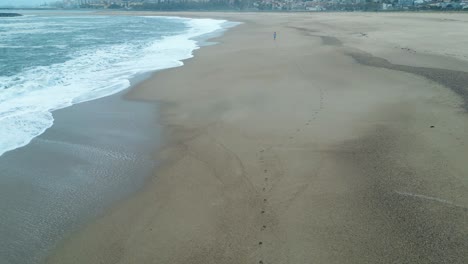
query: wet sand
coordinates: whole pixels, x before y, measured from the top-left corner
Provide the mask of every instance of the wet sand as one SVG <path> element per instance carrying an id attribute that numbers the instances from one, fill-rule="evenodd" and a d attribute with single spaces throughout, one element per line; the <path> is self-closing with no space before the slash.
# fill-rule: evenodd
<path id="1" fill-rule="evenodd" d="M 24 147 L 5 153 L 0 160 L 0 264 L 34 264 L 40 262 L 60 240 L 83 227 L 86 223 L 101 215 L 113 205 L 141 189 L 156 164 L 151 154 L 160 146 L 157 105 L 153 103 L 134 102 L 122 99 L 123 93 L 84 103 L 53 112 L 55 124 L 43 134 Z"/>
<path id="2" fill-rule="evenodd" d="M 162 164 L 143 190 L 65 241 L 48 259 L 48 263 L 341 263 L 468 263 L 468 163 L 468 117 L 466 110 L 468 51 L 459 44 L 468 42 L 468 36 L 464 32 L 468 23 L 468 16 L 463 14 L 362 13 L 322 14 L 290 14 L 180 13 L 184 16 L 218 17 L 245 22 L 218 39 L 220 44 L 203 48 L 183 67 L 159 72 L 129 93 L 129 100 L 147 100 L 160 102 L 166 145 L 154 158 Z M 278 31 L 278 39 L 274 42 L 271 34 Z"/>

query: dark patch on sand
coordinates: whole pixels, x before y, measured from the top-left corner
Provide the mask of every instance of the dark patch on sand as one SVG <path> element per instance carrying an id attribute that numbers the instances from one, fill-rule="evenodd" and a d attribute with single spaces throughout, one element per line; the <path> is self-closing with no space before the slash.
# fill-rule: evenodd
<path id="1" fill-rule="evenodd" d="M 349 52 L 347 54 L 360 64 L 368 66 L 390 69 L 415 74 L 421 76 L 445 86 L 449 88 L 459 95 L 464 101 L 463 109 L 468 110 L 468 72 L 458 71 L 445 69 L 424 67 L 419 67 L 395 64 L 392 63 L 385 59 L 371 55 L 371 54 L 363 52 Z"/>
<path id="2" fill-rule="evenodd" d="M 292 28 L 297 30 L 306 36 L 317 37 L 321 38 L 323 45 L 332 46 L 342 46 L 342 42 L 337 38 L 332 36 L 320 35 L 315 33 L 319 32 L 316 30 L 300 27 L 294 27 L 290 26 L 289 28 Z"/>
<path id="3" fill-rule="evenodd" d="M 441 178 L 445 186 L 455 186 L 458 181 L 443 171 L 446 169 L 441 165 L 443 158 L 435 157 L 426 159 L 424 172 L 413 167 L 407 161 L 410 155 L 398 147 L 403 144 L 400 133 L 380 125 L 371 135 L 341 144 L 332 154 L 336 159 L 336 163 L 351 168 L 343 179 L 350 190 L 345 201 L 340 201 L 335 205 L 345 208 L 343 212 L 336 212 L 333 216 L 339 238 L 334 241 L 353 241 L 353 252 L 346 256 L 350 263 L 376 263 L 383 259 L 387 263 L 452 263 L 468 263 L 468 229 L 466 223 L 468 216 L 468 209 L 445 201 L 440 186 L 433 186 L 431 179 Z M 349 243 L 336 242 L 335 246 L 338 251 L 347 252 Z M 440 196 L 433 199 L 425 199 L 423 195 Z M 408 137 L 406 140 L 415 140 Z"/>
<path id="4" fill-rule="evenodd" d="M 338 38 L 330 36 L 317 36 L 320 37 L 322 39 L 322 43 L 325 45 L 332 46 L 342 46 L 342 43 Z"/>
<path id="5" fill-rule="evenodd" d="M 302 34 L 310 36 L 314 36 L 316 35 L 311 35 L 318 32 L 317 30 L 312 29 L 308 28 L 300 27 L 289 26 L 289 28 L 295 29 L 302 33 Z"/>

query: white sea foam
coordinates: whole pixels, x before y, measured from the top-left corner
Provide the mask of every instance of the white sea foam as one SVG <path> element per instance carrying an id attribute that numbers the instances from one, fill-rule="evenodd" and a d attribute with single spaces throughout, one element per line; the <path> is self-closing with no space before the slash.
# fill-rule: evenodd
<path id="1" fill-rule="evenodd" d="M 182 20 L 189 26 L 189 30 L 183 34 L 168 37 L 155 41 L 149 45 L 138 47 L 123 44 L 92 50 L 85 50 L 75 54 L 74 58 L 62 63 L 28 69 L 15 76 L 0 76 L 0 156 L 6 152 L 23 146 L 52 126 L 54 120 L 51 112 L 74 104 L 107 96 L 123 90 L 130 86 L 130 79 L 142 73 L 184 65 L 182 60 L 192 57 L 192 52 L 199 47 L 193 38 L 208 34 L 221 29 L 226 21 L 207 19 L 193 19 L 171 18 Z"/>

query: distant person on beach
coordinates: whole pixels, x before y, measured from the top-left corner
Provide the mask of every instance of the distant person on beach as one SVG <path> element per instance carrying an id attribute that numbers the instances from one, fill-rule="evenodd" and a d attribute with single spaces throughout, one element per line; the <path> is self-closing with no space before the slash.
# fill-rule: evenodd
<path id="1" fill-rule="evenodd" d="M 273 39 L 276 40 L 277 35 L 276 30 L 273 34 Z"/>

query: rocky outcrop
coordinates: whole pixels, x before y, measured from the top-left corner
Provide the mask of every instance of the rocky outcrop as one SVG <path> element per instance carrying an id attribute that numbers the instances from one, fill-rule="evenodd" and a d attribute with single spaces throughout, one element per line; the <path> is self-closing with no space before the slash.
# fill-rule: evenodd
<path id="1" fill-rule="evenodd" d="M 13 17 L 22 16 L 21 14 L 15 13 L 0 13 L 0 17 Z"/>

